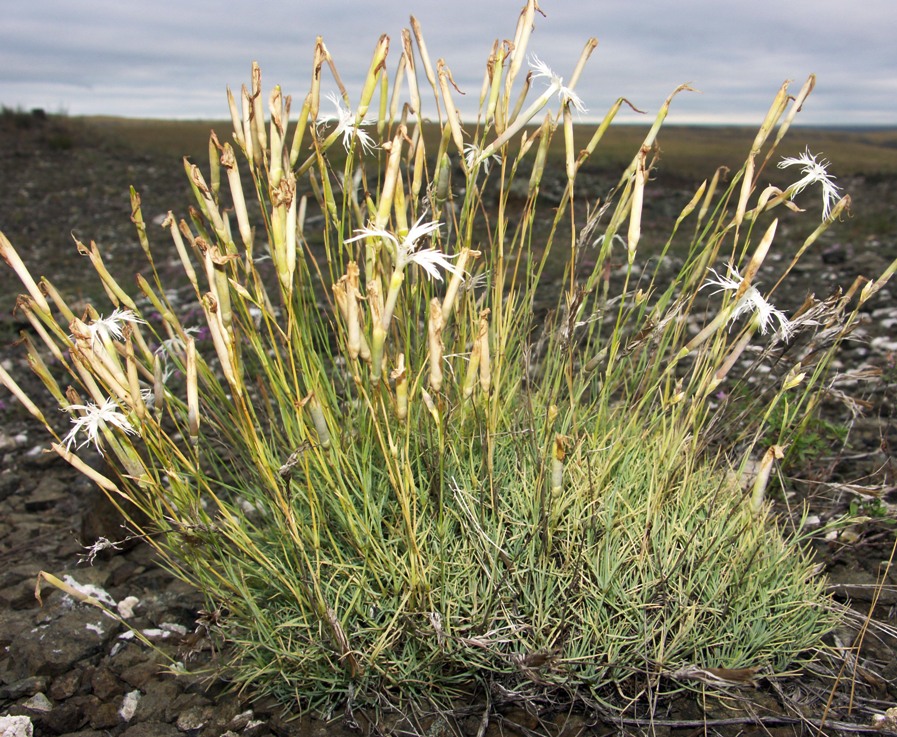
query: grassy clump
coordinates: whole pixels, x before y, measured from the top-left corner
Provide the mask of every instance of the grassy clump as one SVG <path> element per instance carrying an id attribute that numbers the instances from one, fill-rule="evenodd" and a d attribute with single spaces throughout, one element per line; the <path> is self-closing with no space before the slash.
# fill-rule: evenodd
<path id="1" fill-rule="evenodd" d="M 230 624 L 227 633 L 241 654 L 234 678 L 264 683 L 282 700 L 345 699 L 351 682 L 355 699 L 364 704 L 382 692 L 397 700 L 448 702 L 482 685 L 496 695 L 539 700 L 563 695 L 604 700 L 608 684 L 618 684 L 631 693 L 651 678 L 695 664 L 732 669 L 767 668 L 781 673 L 798 653 L 818 645 L 820 635 L 832 624 L 820 579 L 812 577 L 810 560 L 773 527 L 759 522 L 740 492 L 706 465 L 691 468 L 687 441 L 650 434 L 619 419 L 582 439 L 566 458 L 571 470 L 562 495 L 539 507 L 539 469 L 511 436 L 497 443 L 494 480 L 499 491 L 494 505 L 467 458 L 450 462 L 445 519 L 417 519 L 415 568 L 399 529 L 402 512 L 385 478 L 364 491 L 365 503 L 375 505 L 377 522 L 388 527 L 358 542 L 337 539 L 349 528 L 335 500 L 325 509 L 316 572 L 325 588 L 326 617 L 317 616 L 310 592 L 296 593 L 309 571 L 300 546 L 284 545 L 285 531 L 270 527 L 251 542 L 266 554 L 266 574 L 259 580 L 260 560 L 250 560 L 236 548 L 224 558 L 229 580 L 246 581 L 239 594 L 227 596 Z M 315 518 L 311 509 L 299 505 L 303 522 Z M 322 495 L 331 490 L 323 479 L 313 485 Z"/>
<path id="2" fill-rule="evenodd" d="M 0 378 L 57 438 L 52 448 L 116 499 L 124 497 L 141 511 L 131 524 L 159 551 L 164 564 L 207 596 L 210 632 L 229 645 L 221 669 L 236 681 L 303 706 L 327 709 L 337 704 L 440 703 L 487 688 L 493 702 L 566 693 L 592 702 L 656 691 L 661 680 L 717 679 L 781 670 L 819 643 L 834 621 L 822 585 L 795 535 L 787 535 L 770 517 L 764 493 L 772 466 L 819 402 L 829 361 L 857 312 L 894 271 L 831 301 L 808 300 L 788 319 L 753 284 L 776 235 L 775 208 L 790 205 L 802 186 L 756 191 L 760 175 L 813 84 L 791 99 L 783 85 L 739 172 L 725 185 L 714 175 L 684 208 L 666 246 L 685 254 L 678 271 L 640 266 L 641 213 L 656 141 L 672 95 L 605 203 L 577 189 L 577 176 L 625 100 L 618 100 L 581 151 L 574 146 L 575 83 L 595 43 L 589 42 L 567 86 L 536 58 L 522 90 L 519 84 L 535 2 L 522 11 L 513 45 L 494 45 L 475 126 L 463 127 L 455 111 L 447 66 L 432 68 L 417 28 L 407 35 L 392 88 L 386 69 L 388 39 L 380 39 L 355 111 L 336 98 L 337 120 L 320 122 L 321 72 L 332 61 L 321 42 L 315 50 L 313 82 L 293 125 L 279 87 L 269 97 L 266 123 L 258 68 L 239 105 L 231 96 L 234 145 L 211 136 L 209 174 L 184 161 L 198 203 L 185 220 L 164 223 L 185 270 L 187 302 L 160 279 L 137 194 L 132 192 L 133 218 L 149 265 L 133 297 L 107 273 L 97 244 L 79 244 L 100 275 L 115 311 L 89 309 L 77 317 L 46 278 L 38 286 L 4 237 L 0 244 L 27 289 L 18 302 L 44 348 L 25 338 L 32 365 L 74 424 L 64 439 L 5 371 Z M 847 206 L 823 168 L 809 184 L 824 188 L 824 215 L 794 254 L 781 279 Z M 418 116 L 422 78 L 432 79 L 442 135 L 428 138 Z M 115 478 L 96 472 L 77 453 L 92 440 L 116 470 Z M 717 398 L 727 383 L 754 387 L 736 407 Z M 563 163 L 547 154 L 557 131 L 564 144 Z M 540 194 L 547 185 L 563 194 L 540 210 Z M 777 436 L 770 448 L 758 444 L 773 417 Z M 755 479 L 738 473 L 760 455 Z M 379 91 L 377 121 L 364 120 Z M 399 110 L 399 95 L 407 81 L 410 101 Z"/>

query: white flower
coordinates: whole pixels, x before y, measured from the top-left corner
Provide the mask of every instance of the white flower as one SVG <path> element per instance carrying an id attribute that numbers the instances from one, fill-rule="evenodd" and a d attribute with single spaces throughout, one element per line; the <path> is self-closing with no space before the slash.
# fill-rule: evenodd
<path id="1" fill-rule="evenodd" d="M 488 284 L 490 273 L 489 271 L 483 270 L 471 278 L 468 278 L 465 282 L 463 287 L 466 292 L 473 292 L 484 287 Z"/>
<path id="2" fill-rule="evenodd" d="M 154 352 L 154 355 L 159 355 L 166 359 L 171 355 L 183 355 L 186 350 L 186 346 L 182 338 L 177 334 L 161 342 Z M 187 336 L 198 336 L 200 332 L 200 328 L 196 326 L 192 326 L 183 329 L 183 333 Z M 259 258 L 254 260 L 258 262 Z"/>
<path id="3" fill-rule="evenodd" d="M 470 143 L 464 145 L 464 157 L 468 169 L 473 168 L 478 161 L 482 151 L 477 145 Z M 502 159 L 496 152 L 482 160 L 484 165 L 484 171 L 488 174 L 493 162 L 500 163 Z"/>
<path id="4" fill-rule="evenodd" d="M 583 102 L 579 96 L 569 88 L 563 85 L 563 79 L 552 71 L 548 65 L 533 54 L 529 58 L 529 64 L 533 71 L 533 77 L 538 78 L 542 77 L 548 79 L 550 88 L 554 88 L 557 92 L 562 104 L 571 104 L 578 112 L 583 113 L 588 112 Z"/>
<path id="5" fill-rule="evenodd" d="M 82 415 L 72 418 L 73 427 L 64 439 L 68 451 L 73 445 L 79 432 L 85 430 L 88 437 L 75 448 L 79 448 L 92 441 L 98 450 L 102 453 L 99 443 L 99 434 L 105 424 L 112 425 L 129 434 L 137 434 L 137 432 L 112 398 L 108 398 L 101 406 L 91 403 L 85 405 L 75 404 L 69 405 L 68 409 L 82 411 Z"/>
<path id="6" fill-rule="evenodd" d="M 451 263 L 449 259 L 455 256 L 449 256 L 433 248 L 427 248 L 410 254 L 409 260 L 414 262 L 425 270 L 430 278 L 442 281 L 442 276 L 439 272 L 439 268 L 454 275 L 461 273 L 456 265 Z"/>
<path id="7" fill-rule="evenodd" d="M 370 135 L 361 129 L 361 125 L 368 125 L 372 121 L 364 120 L 356 123 L 355 114 L 343 107 L 341 100 L 335 93 L 331 93 L 326 97 L 335 105 L 337 112 L 337 125 L 336 132 L 342 135 L 342 139 L 345 150 L 348 152 L 354 138 L 358 139 L 365 153 L 369 153 L 376 146 Z"/>
<path id="8" fill-rule="evenodd" d="M 801 171 L 804 176 L 788 188 L 793 196 L 803 191 L 806 187 L 816 183 L 820 184 L 822 188 L 823 208 L 823 220 L 827 219 L 831 211 L 832 206 L 840 199 L 840 188 L 835 185 L 832 176 L 827 173 L 827 168 L 830 162 L 825 159 L 818 161 L 816 155 L 811 154 L 807 148 L 804 153 L 796 157 L 787 157 L 778 163 L 778 168 L 783 169 L 796 165 L 801 166 Z"/>
<path id="9" fill-rule="evenodd" d="M 461 270 L 449 260 L 457 256 L 449 256 L 434 248 L 417 249 L 418 241 L 430 235 L 441 227 L 441 223 L 437 221 L 423 223 L 423 215 L 410 229 L 401 241 L 392 233 L 383 229 L 364 228 L 356 231 L 357 235 L 344 242 L 349 243 L 368 237 L 378 237 L 388 240 L 394 247 L 396 271 L 402 271 L 408 263 L 415 263 L 426 271 L 429 277 L 442 282 L 443 278 L 439 271 L 440 268 L 448 273 L 461 275 Z"/>
<path id="10" fill-rule="evenodd" d="M 624 248 L 627 247 L 627 241 L 618 233 L 615 232 L 611 240 L 611 247 L 615 243 L 619 242 Z M 602 235 L 593 240 L 590 245 L 593 249 L 603 245 L 606 239 L 606 234 L 602 234 Z"/>
<path id="11" fill-rule="evenodd" d="M 765 334 L 774 320 L 778 322 L 777 332 L 785 342 L 792 336 L 794 328 L 792 324 L 782 312 L 766 301 L 754 285 L 750 285 L 733 308 L 729 321 L 733 322 L 746 313 L 753 313 L 762 334 Z M 715 279 L 711 279 L 703 286 L 715 286 L 720 287 L 713 294 L 723 291 L 737 291 L 741 286 L 743 278 L 735 267 L 728 266 L 730 276 L 721 276 L 712 268 Z"/>
<path id="12" fill-rule="evenodd" d="M 86 554 L 79 556 L 79 562 L 93 565 L 96 556 L 101 552 L 109 549 L 118 551 L 121 550 L 120 543 L 111 541 L 106 538 L 101 536 L 91 546 L 82 546 L 87 552 Z"/>
<path id="13" fill-rule="evenodd" d="M 91 324 L 87 326 L 88 330 L 91 334 L 92 344 L 95 344 L 97 340 L 111 339 L 115 339 L 119 340 L 123 339 L 123 327 L 124 323 L 130 323 L 134 324 L 139 323 L 145 324 L 146 321 L 138 317 L 132 310 L 116 308 L 110 316 L 106 318 L 101 316 Z"/>

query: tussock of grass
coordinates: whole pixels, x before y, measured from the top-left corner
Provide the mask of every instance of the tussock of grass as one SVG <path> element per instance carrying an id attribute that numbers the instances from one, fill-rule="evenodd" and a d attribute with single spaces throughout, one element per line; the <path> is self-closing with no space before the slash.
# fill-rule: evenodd
<path id="1" fill-rule="evenodd" d="M 232 675 L 238 680 L 259 680 L 284 701 L 319 694 L 322 707 L 347 697 L 347 679 L 359 703 L 371 702 L 383 691 L 397 701 L 448 703 L 478 687 L 534 699 L 558 694 L 604 702 L 609 684 L 636 694 L 648 677 L 668 675 L 690 663 L 732 669 L 762 667 L 781 673 L 797 653 L 815 646 L 834 620 L 810 561 L 773 526 L 757 521 L 737 484 L 704 464 L 693 467 L 685 441 L 655 447 L 642 431 L 618 416 L 601 431 L 586 436 L 567 456 L 571 474 L 562 496 L 550 500 L 541 520 L 538 466 L 520 457 L 520 439 L 509 435 L 496 447 L 496 506 L 466 458 L 451 460 L 444 519 L 422 516 L 417 525 L 419 569 L 413 569 L 397 526 L 402 513 L 386 480 L 366 487 L 358 498 L 376 507 L 377 528 L 366 527 L 362 545 L 347 544 L 348 529 L 336 502 L 322 514 L 328 520 L 316 550 L 316 571 L 331 611 L 339 613 L 339 628 L 309 617 L 315 599 L 301 584 L 308 572 L 299 550 L 314 547 L 313 539 L 285 547 L 286 531 L 269 528 L 252 542 L 269 556 L 260 578 L 261 558 L 247 559 L 235 540 L 225 565 L 228 581 L 246 580 L 246 589 L 233 593 L 219 587 L 215 600 L 226 602 L 240 658 Z M 301 529 L 310 529 L 311 510 L 299 503 Z M 324 482 L 312 484 L 322 496 L 339 494 Z M 222 538 L 240 537 L 240 530 L 221 531 Z"/>
<path id="2" fill-rule="evenodd" d="M 312 88 L 295 116 L 276 87 L 264 113 L 260 71 L 232 106 L 233 144 L 211 137 L 209 171 L 184 161 L 197 203 L 184 221 L 166 220 L 167 251 L 153 243 L 134 192 L 133 217 L 149 265 L 132 296 L 108 274 L 96 244 L 78 244 L 100 276 L 116 312 L 92 307 L 77 317 L 45 278 L 37 285 L 4 237 L 0 245 L 27 292 L 18 302 L 38 337 L 25 343 L 34 368 L 75 424 L 63 439 L 4 371 L 0 378 L 57 438 L 53 448 L 111 495 L 133 501 L 148 522 L 131 519 L 173 572 L 194 584 L 208 598 L 209 634 L 227 644 L 220 667 L 235 681 L 304 707 L 439 703 L 489 692 L 492 703 L 565 693 L 592 703 L 628 698 L 703 674 L 778 672 L 819 644 L 834 618 L 800 542 L 772 521 L 764 495 L 771 470 L 818 402 L 832 356 L 864 304 L 894 272 L 784 317 L 753 284 L 776 235 L 775 208 L 793 207 L 798 188 L 758 190 L 758 173 L 770 162 L 813 80 L 793 99 L 780 89 L 742 167 L 727 184 L 709 178 L 683 210 L 661 256 L 675 244 L 687 255 L 673 274 L 660 257 L 641 268 L 642 206 L 661 125 L 676 92 L 668 99 L 605 203 L 577 189 L 577 177 L 624 101 L 617 102 L 581 149 L 575 142 L 572 88 L 538 61 L 522 94 L 527 31 L 537 10 L 530 1 L 521 13 L 515 47 L 495 46 L 476 126 L 456 120 L 445 66 L 434 79 L 442 136 L 428 139 L 415 112 L 428 58 L 410 39 L 400 66 L 415 106 L 393 107 L 384 38 L 377 45 L 360 103 L 336 121 L 318 119 L 325 48 L 317 45 Z M 810 224 L 783 277 L 850 203 L 823 175 L 831 214 Z M 167 290 L 153 264 L 160 253 L 176 253 L 184 266 L 189 302 Z M 96 472 L 79 457 L 84 431 L 118 472 L 114 479 Z M 749 389 L 735 407 L 717 395 L 730 384 Z M 547 155 L 556 132 L 564 145 L 563 170 Z M 772 447 L 758 445 L 773 417 L 777 434 Z M 594 44 L 589 43 L 571 79 L 575 81 Z M 365 122 L 379 91 L 377 120 Z M 758 460 L 755 479 L 739 472 Z M 412 47 L 422 67 L 411 76 Z M 543 187 L 558 190 L 541 207 Z"/>

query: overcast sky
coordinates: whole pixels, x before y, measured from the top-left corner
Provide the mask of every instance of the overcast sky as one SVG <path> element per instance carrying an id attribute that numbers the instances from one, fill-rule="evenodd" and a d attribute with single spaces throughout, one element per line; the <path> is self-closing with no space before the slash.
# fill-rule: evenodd
<path id="1" fill-rule="evenodd" d="M 226 84 L 237 90 L 248 79 L 251 60 L 260 61 L 265 89 L 276 83 L 299 100 L 307 90 L 315 35 L 322 35 L 351 94 L 356 97 L 378 35 L 385 32 L 393 39 L 388 67 L 393 71 L 399 55 L 401 30 L 412 12 L 421 23 L 431 58 L 445 58 L 459 87 L 476 102 L 493 38 L 512 38 L 522 0 L 180 0 L 16 0 L 7 4 L 0 21 L 0 104 L 28 109 L 39 106 L 51 112 L 171 118 L 227 118 Z M 619 95 L 652 114 L 671 90 L 687 81 L 703 93 L 682 95 L 675 101 L 668 123 L 759 123 L 780 84 L 790 78 L 795 94 L 811 72 L 818 76 L 817 87 L 797 121 L 809 125 L 897 125 L 897 3 L 891 0 L 757 0 L 542 0 L 530 49 L 564 77 L 568 77 L 588 37 L 595 36 L 600 42 L 577 88 L 592 117 L 600 117 Z M 326 71 L 322 89 L 337 89 Z"/>

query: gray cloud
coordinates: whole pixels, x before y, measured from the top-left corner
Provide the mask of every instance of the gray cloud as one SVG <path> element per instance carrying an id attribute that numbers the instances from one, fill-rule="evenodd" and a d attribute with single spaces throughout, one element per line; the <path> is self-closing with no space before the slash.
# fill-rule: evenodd
<path id="1" fill-rule="evenodd" d="M 391 35 L 393 64 L 410 10 L 420 19 L 432 58 L 445 57 L 466 97 L 459 105 L 468 111 L 475 103 L 492 39 L 512 37 L 522 0 L 454 0 L 450 3 L 415 0 L 350 0 L 237 3 L 233 0 L 158 0 L 152 4 L 104 0 L 16 2 L 0 27 L 0 102 L 8 106 L 38 107 L 78 114 L 226 118 L 225 85 L 237 89 L 247 79 L 250 60 L 261 62 L 266 86 L 277 82 L 298 98 L 307 87 L 315 35 L 322 35 L 351 93 L 357 93 L 379 33 Z M 621 94 L 652 114 L 676 85 L 689 81 L 703 94 L 679 96 L 670 114 L 671 122 L 758 123 L 783 80 L 792 79 L 795 92 L 811 72 L 818 74 L 818 85 L 799 120 L 805 124 L 897 124 L 897 47 L 891 39 L 897 16 L 892 0 L 864 0 L 846 7 L 836 0 L 755 0 L 750 3 L 721 3 L 716 0 L 542 0 L 547 19 L 538 17 L 530 48 L 562 75 L 568 75 L 589 36 L 598 37 L 599 46 L 577 88 L 593 116 L 600 116 Z"/>

